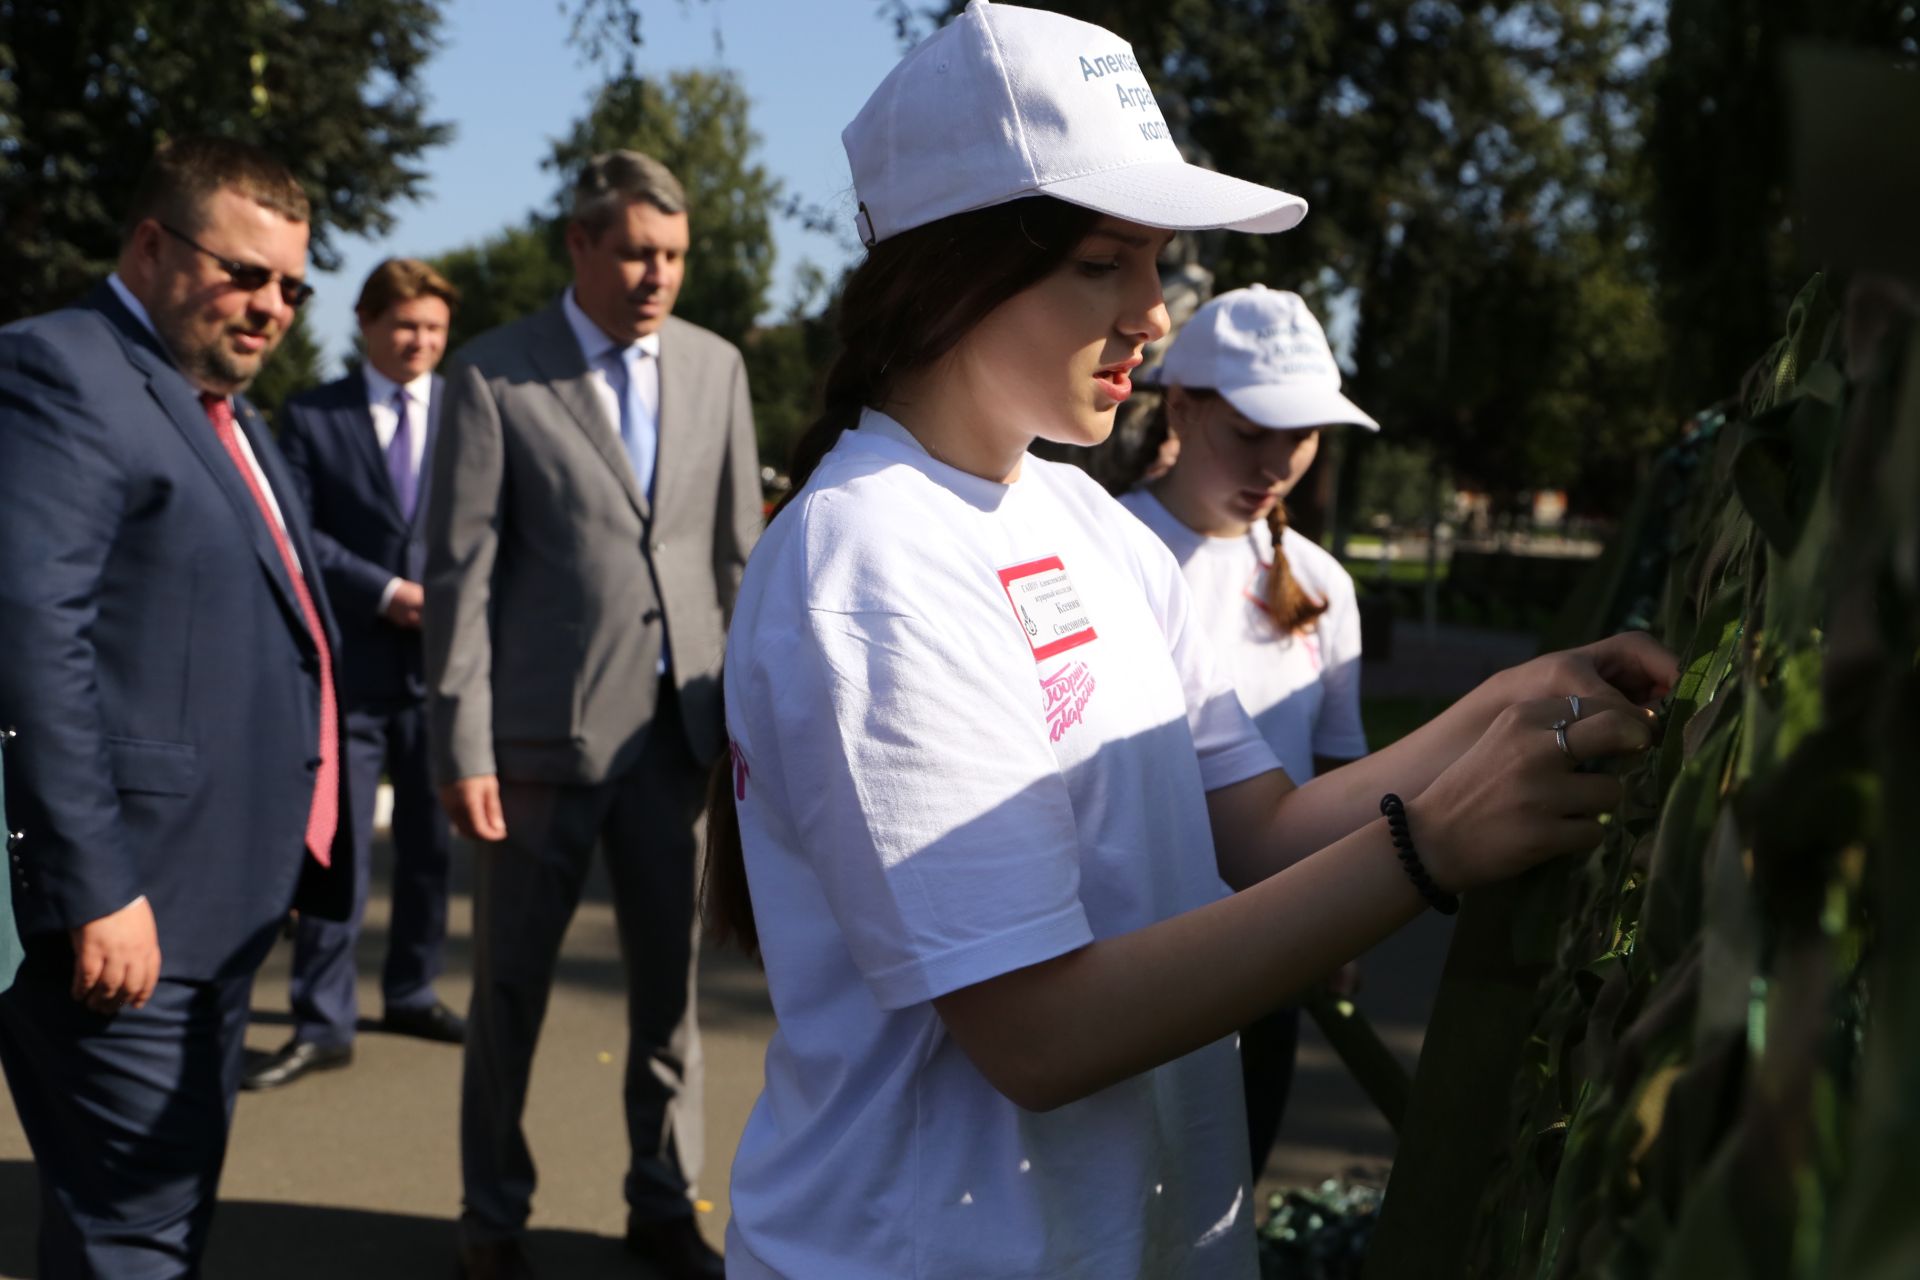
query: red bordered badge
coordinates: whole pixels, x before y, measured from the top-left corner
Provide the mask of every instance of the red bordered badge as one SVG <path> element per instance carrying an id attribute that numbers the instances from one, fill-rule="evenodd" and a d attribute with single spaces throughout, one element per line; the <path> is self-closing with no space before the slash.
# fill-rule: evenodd
<path id="1" fill-rule="evenodd" d="M 1017 622 L 1027 639 L 1037 663 L 1096 639 L 1098 635 L 1058 555 L 1005 568 L 997 571 Z"/>

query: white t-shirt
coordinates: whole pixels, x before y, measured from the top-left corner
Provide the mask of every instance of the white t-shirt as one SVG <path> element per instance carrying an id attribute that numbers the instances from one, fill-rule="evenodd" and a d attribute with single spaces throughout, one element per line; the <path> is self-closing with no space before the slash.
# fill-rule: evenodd
<path id="1" fill-rule="evenodd" d="M 1291 572 L 1310 595 L 1328 603 L 1328 609 L 1305 630 L 1291 635 L 1279 634 L 1264 603 L 1273 556 L 1271 534 L 1265 522 L 1256 522 L 1243 537 L 1223 538 L 1200 534 L 1183 523 L 1147 490 L 1137 488 L 1119 500 L 1162 539 L 1180 565 L 1193 595 L 1194 609 L 1250 715 L 1294 782 L 1303 783 L 1314 777 L 1314 756 L 1353 759 L 1368 753 L 1359 704 L 1361 641 L 1356 595 L 1352 578 L 1333 555 L 1289 527 L 1281 543 Z"/>
<path id="2" fill-rule="evenodd" d="M 993 1088 L 946 1032 L 932 999 L 1222 898 L 1204 794 L 1277 767 L 1192 618 L 1186 586 L 1166 549 L 1078 469 L 1028 457 L 1013 485 L 986 481 L 935 462 L 898 423 L 871 411 L 828 454 L 802 496 L 763 535 L 745 571 L 725 669 L 741 837 L 778 1027 L 766 1054 L 766 1081 L 733 1163 L 727 1267 L 734 1280 L 1251 1280 L 1257 1270 L 1237 1054 L 1229 1039 L 1044 1115 L 1022 1111 Z"/>

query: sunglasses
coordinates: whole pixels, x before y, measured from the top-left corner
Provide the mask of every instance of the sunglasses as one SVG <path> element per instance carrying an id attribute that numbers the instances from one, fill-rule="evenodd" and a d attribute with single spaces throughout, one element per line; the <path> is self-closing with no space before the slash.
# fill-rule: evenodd
<path id="1" fill-rule="evenodd" d="M 230 260 L 212 251 L 178 230 L 164 223 L 158 223 L 162 230 L 215 262 L 228 276 L 235 286 L 247 293 L 257 292 L 277 279 L 280 293 L 287 306 L 296 310 L 314 295 L 314 288 L 299 278 L 282 275 L 267 267 Z"/>

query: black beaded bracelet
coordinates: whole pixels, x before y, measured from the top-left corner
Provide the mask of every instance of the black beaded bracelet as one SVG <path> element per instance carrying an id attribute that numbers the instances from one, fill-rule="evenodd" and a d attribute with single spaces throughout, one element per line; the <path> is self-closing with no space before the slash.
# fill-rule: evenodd
<path id="1" fill-rule="evenodd" d="M 1448 915 L 1455 914 L 1459 908 L 1459 897 L 1442 890 L 1434 883 L 1418 856 L 1409 833 L 1404 804 L 1396 794 L 1388 793 L 1380 800 L 1380 808 L 1387 821 L 1391 838 L 1402 865 L 1421 895 L 1435 910 Z"/>

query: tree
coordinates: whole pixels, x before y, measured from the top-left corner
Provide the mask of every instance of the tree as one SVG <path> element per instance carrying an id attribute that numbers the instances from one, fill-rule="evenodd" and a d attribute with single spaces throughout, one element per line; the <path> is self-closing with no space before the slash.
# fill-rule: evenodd
<path id="1" fill-rule="evenodd" d="M 1794 206 L 1787 179 L 1787 95 L 1780 77 L 1782 53 L 1796 39 L 1876 49 L 1909 60 L 1920 54 L 1920 11 L 1908 0 L 1671 0 L 1666 28 L 1668 52 L 1654 73 L 1655 110 L 1648 133 L 1648 159 L 1655 177 L 1651 225 L 1660 276 L 1660 300 L 1673 352 L 1666 378 L 1676 399 L 1693 408 L 1733 394 L 1754 351 L 1763 349 L 1805 272 L 1791 241 Z"/>
<path id="2" fill-rule="evenodd" d="M 453 310 L 447 350 L 454 351 L 474 336 L 547 306 L 571 280 L 571 269 L 561 237 L 565 224 L 557 218 L 535 215 L 476 244 L 451 251 L 433 260 L 434 267 L 460 290 L 461 300 Z"/>
<path id="3" fill-rule="evenodd" d="M 817 390 L 838 348 L 837 327 L 839 292 L 816 267 L 803 263 L 796 296 L 782 322 L 754 328 L 742 345 L 753 406 L 761 461 L 783 472 L 797 442 L 819 412 Z"/>
<path id="4" fill-rule="evenodd" d="M 434 0 L 313 0 L 297 5 L 264 0 L 210 6 L 183 0 L 0 0 L 0 308 L 0 323 L 65 304 L 108 270 L 118 251 L 120 219 L 156 142 L 191 133 L 222 134 L 257 143 L 289 165 L 314 200 L 314 259 L 323 270 L 337 266 L 339 235 L 379 235 L 391 228 L 393 203 L 418 196 L 425 176 L 418 158 L 450 135 L 450 126 L 426 120 L 419 75 L 436 42 L 438 7 Z"/>
<path id="5" fill-rule="evenodd" d="M 690 70 L 671 73 L 664 82 L 621 76 L 601 88 L 589 110 L 555 146 L 544 166 L 559 178 L 550 206 L 478 244 L 444 253 L 433 263 L 463 294 L 452 324 L 450 346 L 548 304 L 571 280 L 572 270 L 563 239 L 575 173 L 591 155 L 616 148 L 638 149 L 668 165 L 686 190 L 692 245 L 675 314 L 713 330 L 743 348 L 764 457 L 777 462 L 809 411 L 815 377 L 826 358 L 821 322 L 804 314 L 827 290 L 817 279 L 802 289 L 803 302 L 779 325 L 756 329 L 770 289 L 774 259 L 771 225 L 781 187 L 755 158 L 760 140 L 750 127 L 748 97 L 729 73 Z"/>
<path id="6" fill-rule="evenodd" d="M 279 413 L 288 398 L 321 382 L 322 353 L 307 324 L 308 313 L 300 312 L 278 346 L 269 357 L 247 391 L 247 399 L 264 414 L 277 433 L 284 426 Z"/>
<path id="7" fill-rule="evenodd" d="M 686 189 L 692 244 L 676 313 L 741 344 L 765 306 L 774 264 L 771 218 L 781 188 L 754 158 L 760 141 L 750 128 L 748 98 L 730 73 L 690 70 L 672 73 L 665 82 L 620 78 L 601 88 L 589 110 L 554 147 L 544 166 L 559 178 L 551 206 L 485 241 L 439 256 L 434 265 L 463 292 L 451 344 L 544 305 L 570 281 L 572 268 L 563 242 L 574 176 L 591 155 L 618 148 L 637 149 L 667 164 Z"/>
<path id="8" fill-rule="evenodd" d="M 561 177 L 555 205 L 561 214 L 569 203 L 574 175 L 591 155 L 619 148 L 638 150 L 666 164 L 685 187 L 692 239 L 688 272 L 675 312 L 740 343 L 765 308 L 775 258 L 770 219 L 781 187 L 754 158 L 761 139 L 750 129 L 748 96 L 732 73 L 685 70 L 671 73 L 664 82 L 632 77 L 614 80 L 601 89 L 588 113 L 555 148 L 544 166 Z"/>
<path id="9" fill-rule="evenodd" d="M 1312 209 L 1298 229 L 1280 236 L 1200 235 L 1198 255 L 1221 291 L 1257 282 L 1298 290 L 1324 315 L 1336 299 L 1359 318 L 1350 349 L 1352 394 L 1396 437 L 1420 441 L 1443 468 L 1497 490 L 1578 477 L 1595 417 L 1621 417 L 1636 440 L 1665 415 L 1654 405 L 1653 344 L 1626 342 L 1587 347 L 1596 302 L 1612 317 L 1648 307 L 1651 282 L 1638 213 L 1643 187 L 1629 163 L 1642 113 L 1638 74 L 1658 30 L 1638 7 L 1586 5 L 1574 0 L 1495 0 L 1482 6 L 1436 0 L 1216 4 L 1203 0 L 1039 0 L 1043 5 L 1104 25 L 1128 38 L 1148 71 L 1173 134 L 1193 161 L 1300 193 Z M 1364 458 L 1368 442 L 1354 439 L 1346 456 Z"/>

